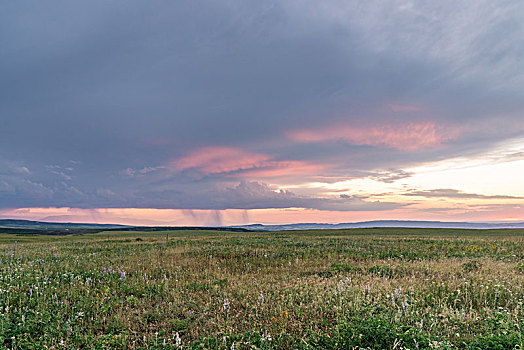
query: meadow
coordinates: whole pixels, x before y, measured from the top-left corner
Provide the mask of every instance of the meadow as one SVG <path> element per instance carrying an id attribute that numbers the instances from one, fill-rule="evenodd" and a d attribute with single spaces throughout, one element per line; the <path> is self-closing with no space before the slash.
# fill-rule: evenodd
<path id="1" fill-rule="evenodd" d="M 523 349 L 524 311 L 524 230 L 381 229 L 367 229 L 270 232 L 173 231 L 169 232 L 103 232 L 94 234 L 59 236 L 0 234 L 0 345 L 13 349 L 315 349 Z"/>

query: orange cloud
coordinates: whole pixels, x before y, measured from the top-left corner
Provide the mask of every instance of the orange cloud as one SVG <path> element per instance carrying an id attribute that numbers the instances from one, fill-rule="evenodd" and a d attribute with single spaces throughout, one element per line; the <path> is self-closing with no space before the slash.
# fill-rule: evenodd
<path id="1" fill-rule="evenodd" d="M 274 160 L 272 156 L 258 153 L 253 153 L 230 147 L 206 147 L 197 150 L 184 157 L 170 163 L 169 168 L 176 171 L 181 171 L 192 169 L 207 175 L 220 174 L 227 174 L 247 178 L 256 178 L 279 177 L 298 175 L 316 174 L 325 169 L 327 165 L 309 163 L 304 161 L 288 160 L 281 161 Z"/>
<path id="2" fill-rule="evenodd" d="M 369 127 L 356 127 L 340 125 L 315 130 L 301 129 L 289 132 L 288 137 L 295 141 L 305 143 L 312 143 L 335 140 L 343 140 L 355 145 L 362 145 L 396 149 L 404 151 L 416 151 L 422 149 L 436 147 L 452 139 L 456 138 L 457 134 L 456 130 L 451 130 L 438 126 L 432 122 L 425 122 L 423 123 L 393 124 L 388 124 Z"/>

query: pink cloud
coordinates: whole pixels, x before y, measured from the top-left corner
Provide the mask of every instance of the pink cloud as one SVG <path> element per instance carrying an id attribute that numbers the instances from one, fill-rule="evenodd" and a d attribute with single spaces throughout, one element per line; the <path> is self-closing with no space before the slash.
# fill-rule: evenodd
<path id="1" fill-rule="evenodd" d="M 305 143 L 312 143 L 336 140 L 343 140 L 351 144 L 397 149 L 404 151 L 416 151 L 422 149 L 437 147 L 448 141 L 457 137 L 457 130 L 441 127 L 432 122 L 425 122 L 421 123 L 387 124 L 368 127 L 364 127 L 340 125 L 313 130 L 303 129 L 295 130 L 288 133 L 288 137 L 295 141 Z"/>
<path id="2" fill-rule="evenodd" d="M 305 161 L 287 160 L 276 160 L 270 155 L 249 152 L 235 148 L 227 147 L 205 147 L 192 152 L 186 156 L 171 162 L 169 168 L 175 171 L 182 171 L 191 169 L 207 175 L 220 174 L 225 174 L 228 176 L 237 176 L 247 178 L 257 178 L 280 177 L 295 175 L 301 175 L 314 174 L 326 168 L 326 165 L 314 164 Z"/>
<path id="3" fill-rule="evenodd" d="M 273 161 L 271 162 L 267 162 L 264 167 L 248 170 L 241 175 L 242 177 L 257 178 L 283 177 L 287 176 L 300 175 L 316 174 L 320 173 L 328 167 L 328 165 L 320 164 L 314 164 L 302 161 Z"/>
<path id="4" fill-rule="evenodd" d="M 172 162 L 170 168 L 177 171 L 181 171 L 189 169 L 193 169 L 206 174 L 211 174 L 226 173 L 240 170 L 257 168 L 262 166 L 272 158 L 263 154 L 247 152 L 239 149 L 227 147 L 205 147 L 192 152 L 186 156 Z"/>

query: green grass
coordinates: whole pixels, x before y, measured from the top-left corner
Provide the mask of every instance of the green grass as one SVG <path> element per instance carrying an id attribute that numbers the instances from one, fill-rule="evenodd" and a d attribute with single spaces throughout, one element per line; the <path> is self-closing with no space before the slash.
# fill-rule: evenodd
<path id="1" fill-rule="evenodd" d="M 0 235 L 0 344 L 7 348 L 28 349 L 99 349 L 103 348 L 184 349 L 394 349 L 521 349 L 523 345 L 524 310 L 524 230 L 380 229 L 290 231 L 270 233 L 256 232 L 179 231 L 165 232 L 102 232 L 94 234 L 61 236 Z"/>

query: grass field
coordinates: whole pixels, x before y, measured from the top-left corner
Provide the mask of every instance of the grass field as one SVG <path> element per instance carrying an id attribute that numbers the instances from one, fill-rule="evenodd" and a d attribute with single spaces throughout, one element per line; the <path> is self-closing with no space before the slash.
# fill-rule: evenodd
<path id="1" fill-rule="evenodd" d="M 0 235 L 0 344 L 7 348 L 26 349 L 129 348 L 174 349 L 178 348 L 251 349 L 522 349 L 524 340 L 524 230 L 499 230 L 491 231 L 423 229 L 401 229 L 397 228 L 283 232 L 269 233 L 254 232 L 249 233 L 205 231 L 139 232 L 113 232 L 71 236 Z"/>

